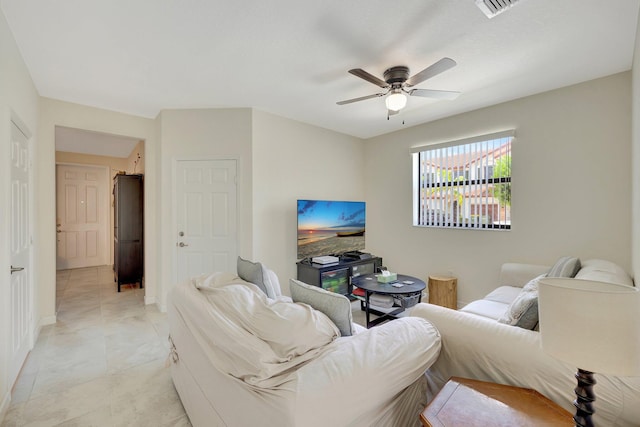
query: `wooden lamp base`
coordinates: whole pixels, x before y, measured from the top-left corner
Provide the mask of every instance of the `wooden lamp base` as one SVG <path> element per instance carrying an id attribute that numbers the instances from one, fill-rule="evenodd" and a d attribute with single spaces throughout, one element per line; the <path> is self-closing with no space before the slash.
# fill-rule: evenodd
<path id="1" fill-rule="evenodd" d="M 576 400 L 572 403 L 576 408 L 576 413 L 573 419 L 575 423 L 576 427 L 593 427 L 592 415 L 595 411 L 593 405 L 595 398 L 593 387 L 596 383 L 592 372 L 580 369 L 578 371 L 575 375 L 579 385 L 575 388 Z"/>

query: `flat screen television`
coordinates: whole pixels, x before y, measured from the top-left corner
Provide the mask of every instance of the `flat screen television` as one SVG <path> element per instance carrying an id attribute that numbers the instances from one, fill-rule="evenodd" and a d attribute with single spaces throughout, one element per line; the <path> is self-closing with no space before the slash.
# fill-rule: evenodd
<path id="1" fill-rule="evenodd" d="M 361 201 L 297 200 L 297 254 L 299 260 L 318 256 L 332 255 L 337 256 L 347 252 L 364 250 L 365 246 L 366 203 Z"/>

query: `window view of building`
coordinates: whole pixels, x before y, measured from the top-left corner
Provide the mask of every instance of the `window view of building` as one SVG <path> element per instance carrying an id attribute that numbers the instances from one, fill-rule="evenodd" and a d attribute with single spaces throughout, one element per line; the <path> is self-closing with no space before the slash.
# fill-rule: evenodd
<path id="1" fill-rule="evenodd" d="M 506 132 L 464 141 L 421 148 L 413 154 L 414 170 L 414 225 L 433 227 L 486 229 L 511 229 L 511 145 L 513 138 L 513 132 Z"/>

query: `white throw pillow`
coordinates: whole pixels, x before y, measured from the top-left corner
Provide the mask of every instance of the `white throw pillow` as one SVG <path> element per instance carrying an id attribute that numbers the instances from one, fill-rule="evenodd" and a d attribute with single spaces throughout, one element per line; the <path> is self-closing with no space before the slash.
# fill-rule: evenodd
<path id="1" fill-rule="evenodd" d="M 290 290 L 293 301 L 307 304 L 326 315 L 338 328 L 342 336 L 353 336 L 351 304 L 348 298 L 342 295 L 327 291 L 319 287 L 310 285 L 294 279 L 290 279 Z"/>
<path id="2" fill-rule="evenodd" d="M 266 290 L 266 294 L 269 298 L 274 299 L 282 295 L 279 280 L 275 272 L 269 269 L 262 264 L 263 276 L 263 284 Z"/>
<path id="3" fill-rule="evenodd" d="M 546 274 L 542 274 L 531 280 L 525 285 L 498 322 L 527 329 L 532 330 L 537 326 L 539 317 L 538 314 L 538 282 L 546 276 Z"/>

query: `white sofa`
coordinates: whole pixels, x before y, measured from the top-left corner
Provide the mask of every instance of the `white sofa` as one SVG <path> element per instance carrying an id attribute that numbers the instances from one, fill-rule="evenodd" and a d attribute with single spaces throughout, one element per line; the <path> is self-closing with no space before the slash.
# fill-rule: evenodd
<path id="1" fill-rule="evenodd" d="M 501 317 L 526 283 L 549 270 L 548 266 L 509 263 L 502 266 L 499 287 L 482 299 L 473 302 L 458 311 L 430 304 L 420 303 L 413 308 L 411 315 L 426 319 L 436 326 L 442 337 L 442 349 L 438 359 L 427 372 L 430 401 L 451 376 L 457 376 L 535 389 L 569 411 L 575 413 L 572 402 L 575 397 L 573 390 L 576 386 L 575 374 L 577 367 L 562 362 L 544 353 L 540 345 L 540 333 L 536 330 L 528 330 L 498 322 Z M 640 378 L 607 376 L 596 373 L 596 383 L 594 390 L 596 396 L 594 420 L 595 425 L 604 427 L 625 426 L 640 426 Z M 581 279 L 633 285 L 632 280 L 622 268 L 610 262 L 602 260 L 586 260 L 575 277 Z"/>
<path id="2" fill-rule="evenodd" d="M 338 328 L 323 314 L 307 305 L 293 302 L 287 297 L 268 298 L 257 286 L 235 278 L 222 280 L 218 278 L 187 280 L 171 290 L 169 298 L 168 315 L 172 353 L 172 379 L 192 424 L 196 427 L 227 426 L 275 426 L 282 427 L 305 426 L 419 426 L 419 414 L 426 403 L 426 387 L 425 370 L 436 360 L 440 347 L 440 334 L 429 322 L 416 318 L 401 319 L 371 330 L 358 329 L 353 336 L 341 336 Z"/>

